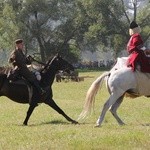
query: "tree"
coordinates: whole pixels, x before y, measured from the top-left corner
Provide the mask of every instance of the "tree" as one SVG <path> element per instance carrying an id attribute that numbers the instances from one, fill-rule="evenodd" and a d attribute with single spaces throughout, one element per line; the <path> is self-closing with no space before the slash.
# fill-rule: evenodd
<path id="1" fill-rule="evenodd" d="M 4 3 L 1 2 L 1 6 L 2 6 L 0 9 L 1 13 L 0 22 L 0 33 L 1 35 L 0 40 L 1 46 L 0 44 L 1 49 L 4 49 L 9 48 L 7 49 L 12 49 L 14 38 L 18 33 L 19 29 L 18 30 L 18 26 L 16 26 L 16 17 L 14 12 L 12 6 L 8 5 L 10 4 Z"/>
<path id="2" fill-rule="evenodd" d="M 129 38 L 128 30 L 130 22 L 133 20 L 137 20 L 141 26 L 142 23 L 143 28 L 149 28 L 148 23 L 150 12 L 146 14 L 143 18 L 139 16 L 142 11 L 144 13 L 144 9 L 150 9 L 149 5 L 146 7 L 142 10 L 138 7 L 138 0 L 135 0 L 131 1 L 133 6 L 133 7 L 129 9 L 133 9 L 133 14 L 129 14 L 128 12 L 129 8 L 127 4 L 125 2 L 127 1 L 121 0 L 122 1 L 116 0 L 110 0 L 112 1 L 106 0 L 93 1 L 91 0 L 81 0 L 82 9 L 84 10 L 84 13 L 89 22 L 88 23 L 89 26 L 87 31 L 84 35 L 84 41 L 86 45 L 93 45 L 93 48 L 90 50 L 93 51 L 97 50 L 97 47 L 101 47 L 101 49 L 107 47 L 109 46 L 113 48 L 117 58 L 117 53 L 125 47 L 127 42 Z M 150 34 L 144 33 L 148 35 L 147 36 L 142 33 L 144 36 L 148 38 Z"/>
<path id="3" fill-rule="evenodd" d="M 35 0 L 29 0 L 23 5 L 24 9 L 22 12 L 20 19 L 25 24 L 27 29 L 30 33 L 32 38 L 32 40 L 36 41 L 39 45 L 42 61 L 45 61 L 47 56 L 48 57 L 57 52 L 63 53 L 66 49 L 67 52 L 70 46 L 68 44 L 70 40 L 74 36 L 74 32 L 73 21 L 74 15 L 71 10 L 72 10 L 74 3 L 74 1 L 65 1 L 59 0 L 57 1 L 53 0 L 49 1 L 43 0 L 45 1 Z"/>
<path id="4" fill-rule="evenodd" d="M 139 0 L 132 1 L 134 7 L 129 7 L 127 1 L 123 0 L 100 0 L 98 1 L 88 0 L 25 0 L 6 0 L 0 3 L 0 10 L 4 15 L 0 15 L 0 22 L 1 26 L 0 30 L 1 36 L 0 40 L 2 47 L 9 47 L 9 44 L 15 39 L 19 37 L 23 37 L 26 45 L 26 49 L 31 53 L 39 53 L 42 61 L 46 61 L 48 57 L 52 56 L 58 52 L 67 58 L 76 61 L 79 56 L 80 52 L 87 48 L 87 49 L 91 51 L 95 51 L 100 48 L 104 51 L 112 48 L 117 57 L 118 52 L 123 49 L 126 45 L 128 38 L 129 40 L 128 30 L 131 20 L 136 19 L 143 29 L 142 35 L 146 41 L 149 37 L 149 27 L 150 11 L 144 11 L 144 9 L 150 10 L 150 3 L 143 9 L 139 9 L 138 4 Z M 133 15 L 129 14 L 129 9 L 133 10 Z"/>

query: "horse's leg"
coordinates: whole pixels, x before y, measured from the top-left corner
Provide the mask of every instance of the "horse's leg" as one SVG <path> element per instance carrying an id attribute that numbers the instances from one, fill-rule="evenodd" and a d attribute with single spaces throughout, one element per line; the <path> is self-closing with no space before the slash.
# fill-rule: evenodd
<path id="1" fill-rule="evenodd" d="M 119 92 L 112 93 L 109 98 L 106 102 L 103 107 L 102 112 L 96 123 L 96 127 L 102 126 L 101 125 L 104 119 L 105 115 L 107 111 L 117 100 L 117 99 L 123 95 L 123 93 L 118 91 Z"/>
<path id="2" fill-rule="evenodd" d="M 28 110 L 27 113 L 26 117 L 23 123 L 25 125 L 29 124 L 28 123 L 28 121 L 34 109 L 37 105 L 30 105 Z"/>
<path id="3" fill-rule="evenodd" d="M 56 103 L 55 103 L 53 99 L 49 99 L 51 100 L 46 100 L 44 103 L 48 105 L 58 112 L 58 113 L 62 115 L 70 122 L 74 124 L 78 124 L 78 122 L 72 119 L 63 112 L 62 109 L 60 109 Z"/>
<path id="4" fill-rule="evenodd" d="M 124 95 L 122 96 L 119 98 L 118 98 L 116 102 L 111 106 L 110 111 L 115 118 L 119 124 L 120 125 L 124 125 L 125 123 L 121 120 L 117 114 L 117 110 L 122 102 L 123 100 Z"/>
<path id="5" fill-rule="evenodd" d="M 33 111 L 37 105 L 38 101 L 38 100 L 40 96 L 38 93 L 34 92 L 33 92 L 32 99 L 29 107 L 27 113 L 26 117 L 23 123 L 25 125 L 29 124 L 28 123 L 28 121 Z M 37 90 L 35 89 L 32 90 L 35 91 Z"/>

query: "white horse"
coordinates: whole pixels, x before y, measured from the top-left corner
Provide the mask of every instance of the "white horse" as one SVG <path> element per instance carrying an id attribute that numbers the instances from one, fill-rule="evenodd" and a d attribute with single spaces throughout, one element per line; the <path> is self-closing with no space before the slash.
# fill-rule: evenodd
<path id="1" fill-rule="evenodd" d="M 134 72 L 128 67 L 126 67 L 127 57 L 121 57 L 123 58 L 118 58 L 117 61 L 116 65 L 108 72 L 105 72 L 99 77 L 94 81 L 88 90 L 85 101 L 85 104 L 83 110 L 80 115 L 78 119 L 82 119 L 86 117 L 89 112 L 90 112 L 92 107 L 94 103 L 95 97 L 99 88 L 100 88 L 102 84 L 104 79 L 106 79 L 107 87 L 108 90 L 110 94 L 110 96 L 107 100 L 103 107 L 101 114 L 98 119 L 96 123 L 96 127 L 102 126 L 101 125 L 104 119 L 106 112 L 109 110 L 115 118 L 119 124 L 120 125 L 124 125 L 124 123 L 119 117 L 117 113 L 117 110 L 122 102 L 124 97 L 126 93 L 131 94 L 129 95 L 137 97 L 142 95 L 149 96 L 150 94 L 150 90 L 146 91 L 146 92 L 139 86 L 137 85 L 141 84 L 140 81 L 144 82 L 143 77 L 143 75 L 150 75 L 150 74 L 146 73 L 145 74 L 140 72 L 138 70 Z M 138 79 L 140 80 L 136 79 L 139 78 L 139 74 L 142 74 L 142 80 Z"/>

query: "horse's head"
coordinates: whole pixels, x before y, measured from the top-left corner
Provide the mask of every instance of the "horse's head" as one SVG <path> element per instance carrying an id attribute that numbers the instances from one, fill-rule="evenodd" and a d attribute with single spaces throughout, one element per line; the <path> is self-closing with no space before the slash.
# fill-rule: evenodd
<path id="1" fill-rule="evenodd" d="M 62 70 L 68 72 L 69 74 L 70 71 L 74 71 L 74 67 L 68 62 L 62 58 L 59 54 L 58 54 L 54 56 L 51 61 L 48 62 L 48 66 L 49 66 L 47 69 L 50 67 L 52 67 L 56 70 L 59 71 L 57 70 Z"/>
<path id="2" fill-rule="evenodd" d="M 53 82 L 56 74 L 59 70 L 66 71 L 66 68 L 68 72 L 69 70 L 69 73 L 74 70 L 74 67 L 60 56 L 61 55 L 57 55 L 55 56 L 47 62 L 43 69 L 41 71 L 42 75 L 41 84 L 44 88 L 45 87 L 49 85 L 52 85 Z"/>

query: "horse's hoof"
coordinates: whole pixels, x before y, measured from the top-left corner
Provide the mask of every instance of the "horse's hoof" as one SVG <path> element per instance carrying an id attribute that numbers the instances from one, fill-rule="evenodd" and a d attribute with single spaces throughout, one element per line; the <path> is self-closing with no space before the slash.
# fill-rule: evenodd
<path id="1" fill-rule="evenodd" d="M 100 125 L 96 125 L 93 127 L 97 128 L 101 126 Z"/>
<path id="2" fill-rule="evenodd" d="M 72 121 L 72 124 L 80 124 L 76 121 Z"/>
<path id="3" fill-rule="evenodd" d="M 27 126 L 27 123 L 23 123 L 23 126 Z"/>
<path id="4" fill-rule="evenodd" d="M 122 123 L 118 125 L 122 126 L 125 126 L 127 124 L 124 123 Z"/>

